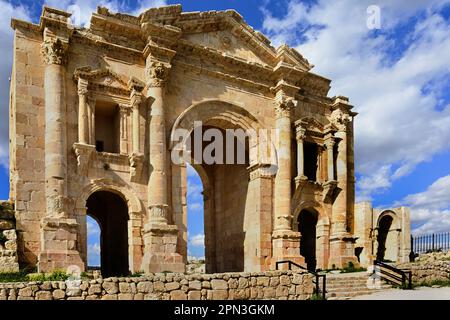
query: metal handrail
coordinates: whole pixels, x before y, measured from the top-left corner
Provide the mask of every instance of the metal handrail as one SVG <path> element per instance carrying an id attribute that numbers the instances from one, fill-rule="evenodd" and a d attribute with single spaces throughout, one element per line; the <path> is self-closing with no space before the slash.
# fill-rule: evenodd
<path id="1" fill-rule="evenodd" d="M 277 261 L 275 267 L 276 265 L 276 270 L 279 270 L 279 265 L 288 263 L 288 266 L 289 270 L 292 270 L 292 266 L 294 266 L 298 268 L 306 271 L 311 274 L 315 276 L 315 281 L 312 282 L 315 284 L 315 293 L 318 294 L 320 293 L 320 278 L 323 278 L 322 287 L 322 296 L 323 300 L 326 300 L 326 275 L 324 274 L 319 274 L 315 272 L 311 271 L 304 267 L 292 261 L 288 260 L 284 260 L 282 261 Z"/>
<path id="2" fill-rule="evenodd" d="M 375 266 L 380 266 L 380 277 L 386 281 L 394 284 L 398 284 L 398 282 L 402 282 L 402 288 L 405 289 L 406 287 L 406 282 L 408 282 L 407 289 L 412 289 L 412 274 L 411 270 L 404 270 L 397 268 L 378 260 L 375 260 L 374 263 Z M 383 271 L 381 268 L 387 269 L 392 272 Z M 376 268 L 374 268 L 374 273 L 376 272 Z"/>

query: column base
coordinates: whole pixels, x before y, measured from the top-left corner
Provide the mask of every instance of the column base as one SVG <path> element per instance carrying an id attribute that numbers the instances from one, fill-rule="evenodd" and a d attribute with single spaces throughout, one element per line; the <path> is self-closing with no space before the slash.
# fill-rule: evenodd
<path id="1" fill-rule="evenodd" d="M 300 255 L 300 245 L 301 233 L 289 230 L 278 230 L 273 232 L 272 236 L 272 240 L 273 254 L 271 264 L 272 269 L 276 269 L 276 262 L 280 261 L 284 261 L 288 260 L 293 262 L 306 268 L 305 258 Z M 279 266 L 281 270 L 287 269 L 288 265 L 284 264 Z"/>
<path id="2" fill-rule="evenodd" d="M 171 225 L 160 223 L 148 223 L 144 228 L 144 237 L 145 250 L 141 268 L 145 273 L 168 272 L 172 272 L 185 273 L 185 263 L 182 255 L 176 252 L 178 233 L 178 227 L 175 225 Z"/>
<path id="3" fill-rule="evenodd" d="M 80 253 L 77 249 L 77 236 L 78 224 L 75 219 L 63 218 L 44 218 L 41 222 L 41 251 L 38 258 L 38 272 L 51 272 L 57 270 L 67 271 L 70 267 L 71 270 L 77 269 L 81 272 L 85 270 L 85 264 L 81 258 Z"/>
<path id="4" fill-rule="evenodd" d="M 342 234 L 330 236 L 330 255 L 328 263 L 328 268 L 346 268 L 351 262 L 355 267 L 359 267 L 359 263 L 354 251 L 354 246 L 356 238 L 351 235 L 347 233 L 346 234 Z"/>

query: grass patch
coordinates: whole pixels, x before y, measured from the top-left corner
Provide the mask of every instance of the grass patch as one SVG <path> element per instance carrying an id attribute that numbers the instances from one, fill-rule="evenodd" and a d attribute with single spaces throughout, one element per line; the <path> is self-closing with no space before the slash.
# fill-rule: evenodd
<path id="1" fill-rule="evenodd" d="M 42 273 L 29 273 L 29 270 L 22 270 L 18 272 L 12 272 L 0 273 L 0 282 L 4 283 L 7 282 L 20 282 L 39 281 L 43 282 L 44 281 L 66 281 L 70 276 L 63 271 L 57 270 L 51 273 L 46 274 Z"/>
<path id="2" fill-rule="evenodd" d="M 430 281 L 423 281 L 414 285 L 414 287 L 421 287 L 419 286 L 426 287 L 438 286 L 441 287 L 450 287 L 450 278 L 446 280 L 438 280 L 438 279 Z"/>
<path id="3" fill-rule="evenodd" d="M 324 299 L 322 294 L 313 293 L 310 299 L 308 300 L 326 300 Z"/>

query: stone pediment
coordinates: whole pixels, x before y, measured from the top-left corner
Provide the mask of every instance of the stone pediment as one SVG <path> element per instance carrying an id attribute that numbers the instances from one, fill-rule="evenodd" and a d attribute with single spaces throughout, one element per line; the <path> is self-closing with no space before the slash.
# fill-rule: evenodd
<path id="1" fill-rule="evenodd" d="M 121 78 L 118 74 L 107 68 L 103 69 L 98 69 L 92 70 L 91 67 L 86 66 L 86 67 L 77 68 L 74 73 L 75 80 L 78 80 L 80 78 L 84 79 L 92 83 L 113 87 L 127 89 L 127 84 L 125 80 Z"/>
<path id="2" fill-rule="evenodd" d="M 77 81 L 80 79 L 87 81 L 91 89 L 105 89 L 126 95 L 129 95 L 129 88 L 125 79 L 113 71 L 108 68 L 100 69 L 93 69 L 89 66 L 85 66 L 76 69 L 74 73 L 74 80 Z"/>

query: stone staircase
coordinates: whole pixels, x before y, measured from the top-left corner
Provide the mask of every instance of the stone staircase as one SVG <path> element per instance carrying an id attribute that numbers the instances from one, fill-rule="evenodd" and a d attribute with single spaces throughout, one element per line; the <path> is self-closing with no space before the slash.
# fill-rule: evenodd
<path id="1" fill-rule="evenodd" d="M 327 300 L 346 300 L 356 296 L 363 295 L 371 294 L 379 291 L 384 290 L 391 288 L 391 285 L 384 282 L 381 285 L 378 289 L 371 289 L 367 287 L 368 279 L 368 274 L 365 272 L 356 272 L 354 273 L 350 273 L 332 274 L 328 273 L 326 277 L 326 293 Z"/>

